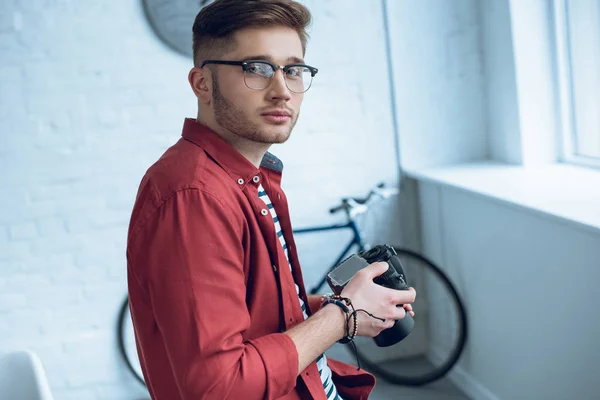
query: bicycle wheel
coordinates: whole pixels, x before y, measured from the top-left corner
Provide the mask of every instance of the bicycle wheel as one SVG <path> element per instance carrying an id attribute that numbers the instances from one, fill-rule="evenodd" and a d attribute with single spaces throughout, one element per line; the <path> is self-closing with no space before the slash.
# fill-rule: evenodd
<path id="1" fill-rule="evenodd" d="M 409 250 L 395 248 L 401 261 L 409 285 L 416 289 L 417 299 L 413 305 L 415 325 L 412 332 L 404 339 L 393 346 L 381 348 L 370 338 L 358 337 L 354 340 L 361 367 L 379 377 L 391 383 L 406 386 L 421 386 L 435 381 L 445 376 L 457 362 L 467 341 L 467 316 L 464 304 L 454 286 L 446 274 L 437 266 L 421 255 Z M 354 355 L 354 350 L 349 343 L 348 348 Z"/>
<path id="2" fill-rule="evenodd" d="M 132 321 L 129 306 L 128 296 L 126 296 L 121 306 L 118 318 L 117 331 L 119 351 L 128 369 L 132 374 L 141 384 L 145 386 L 142 370 L 138 358 Z"/>

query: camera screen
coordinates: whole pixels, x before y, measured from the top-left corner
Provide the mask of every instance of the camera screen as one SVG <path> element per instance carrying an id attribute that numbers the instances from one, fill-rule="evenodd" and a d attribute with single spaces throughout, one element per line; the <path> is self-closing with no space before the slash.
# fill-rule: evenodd
<path id="1" fill-rule="evenodd" d="M 357 256 L 353 255 L 342 263 L 332 271 L 329 274 L 331 279 L 339 285 L 344 285 L 353 277 L 356 272 L 369 265 L 364 259 Z"/>

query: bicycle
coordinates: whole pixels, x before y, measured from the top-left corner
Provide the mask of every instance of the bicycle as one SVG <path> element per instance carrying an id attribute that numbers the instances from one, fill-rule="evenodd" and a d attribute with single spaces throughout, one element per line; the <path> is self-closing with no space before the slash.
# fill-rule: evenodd
<path id="1" fill-rule="evenodd" d="M 423 386 L 442 378 L 452 369 L 459 359 L 466 345 L 468 328 L 467 315 L 464 304 L 457 290 L 445 272 L 424 256 L 414 251 L 394 246 L 410 285 L 417 290 L 417 300 L 413 306 L 415 313 L 415 328 L 409 336 L 394 346 L 379 349 L 370 338 L 358 337 L 354 340 L 356 347 L 356 355 L 361 366 L 366 370 L 391 383 L 406 386 Z M 326 274 L 349 255 L 354 247 L 357 253 L 371 248 L 364 240 L 357 222 L 358 217 L 366 213 L 374 200 L 387 198 L 398 193 L 397 189 L 385 188 L 384 184 L 379 184 L 364 198 L 343 198 L 340 204 L 329 210 L 332 215 L 344 210 L 347 219 L 346 223 L 294 229 L 294 235 L 308 233 L 343 230 L 351 230 L 353 235 L 350 241 L 333 264 L 323 275 L 319 282 L 309 290 L 309 294 L 318 294 L 326 282 Z M 129 370 L 141 383 L 145 385 L 137 358 L 128 305 L 127 296 L 120 309 L 117 331 L 120 352 Z M 453 306 L 456 318 L 453 322 L 448 319 L 448 306 Z M 448 343 L 448 329 L 444 329 L 450 327 L 453 338 L 452 343 Z M 432 324 L 441 329 L 429 331 L 428 327 Z M 428 343 L 423 343 L 423 339 L 428 339 Z M 348 343 L 348 350 L 353 352 Z"/>

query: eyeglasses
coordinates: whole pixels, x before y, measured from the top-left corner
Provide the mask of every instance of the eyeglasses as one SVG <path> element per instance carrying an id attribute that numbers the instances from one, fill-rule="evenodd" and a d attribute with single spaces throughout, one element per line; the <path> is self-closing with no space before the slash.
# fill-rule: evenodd
<path id="1" fill-rule="evenodd" d="M 292 64 L 284 66 L 280 66 L 268 61 L 262 60 L 234 61 L 218 60 L 207 60 L 202 63 L 201 68 L 208 64 L 215 64 L 241 66 L 244 72 L 244 80 L 247 87 L 253 90 L 262 90 L 268 87 L 272 80 L 276 71 L 280 69 L 284 72 L 285 82 L 287 87 L 291 92 L 298 93 L 304 93 L 311 87 L 313 78 L 317 73 L 319 69 L 303 64 Z"/>

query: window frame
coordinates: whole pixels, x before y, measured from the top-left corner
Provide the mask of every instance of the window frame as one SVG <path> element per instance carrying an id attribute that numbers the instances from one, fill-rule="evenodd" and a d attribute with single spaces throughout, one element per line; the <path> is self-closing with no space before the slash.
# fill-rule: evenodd
<path id="1" fill-rule="evenodd" d="M 568 14 L 566 0 L 554 0 L 553 5 L 555 48 L 557 71 L 558 95 L 558 107 L 560 111 L 560 134 L 559 147 L 560 151 L 559 158 L 561 162 L 583 166 L 590 167 L 600 168 L 600 157 L 594 157 L 577 154 L 575 152 L 577 140 L 577 133 L 575 125 L 575 117 L 571 60 Z"/>

